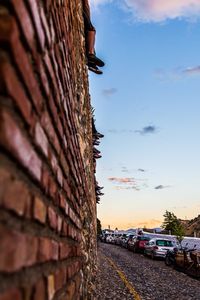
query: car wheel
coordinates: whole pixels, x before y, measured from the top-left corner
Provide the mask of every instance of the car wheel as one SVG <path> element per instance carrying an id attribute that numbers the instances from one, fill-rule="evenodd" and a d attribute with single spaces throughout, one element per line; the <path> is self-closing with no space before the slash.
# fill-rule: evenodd
<path id="1" fill-rule="evenodd" d="M 167 256 L 165 258 L 165 264 L 168 266 L 172 266 L 172 264 L 173 264 L 171 259 Z"/>

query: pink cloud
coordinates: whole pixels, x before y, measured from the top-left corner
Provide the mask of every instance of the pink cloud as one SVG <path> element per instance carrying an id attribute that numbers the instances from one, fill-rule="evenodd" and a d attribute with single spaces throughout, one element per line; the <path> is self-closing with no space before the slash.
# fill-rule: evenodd
<path id="1" fill-rule="evenodd" d="M 130 177 L 109 177 L 108 180 L 112 182 L 114 185 L 114 189 L 121 190 L 134 190 L 139 191 L 148 187 L 146 183 L 146 179 L 137 179 Z"/>
<path id="2" fill-rule="evenodd" d="M 146 22 L 151 22 L 149 21 L 158 22 L 165 21 L 166 19 L 185 18 L 193 18 L 200 17 L 200 0 L 124 0 L 126 5 L 128 9 L 132 11 L 134 15 L 138 20 Z"/>
<path id="3" fill-rule="evenodd" d="M 113 177 L 109 177 L 108 180 L 113 181 L 111 182 L 126 184 L 135 183 L 135 179 L 133 178 L 121 178 Z"/>

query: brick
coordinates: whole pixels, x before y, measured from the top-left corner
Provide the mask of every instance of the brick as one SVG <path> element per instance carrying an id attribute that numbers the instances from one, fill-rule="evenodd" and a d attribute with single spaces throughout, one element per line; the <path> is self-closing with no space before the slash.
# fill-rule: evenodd
<path id="1" fill-rule="evenodd" d="M 58 242 L 52 240 L 51 243 L 51 258 L 54 260 L 58 260 L 59 258 L 59 246 Z"/>
<path id="2" fill-rule="evenodd" d="M 42 185 L 44 190 L 46 194 L 48 194 L 49 180 L 49 172 L 46 170 L 48 169 L 43 166 L 42 173 Z"/>
<path id="3" fill-rule="evenodd" d="M 58 40 L 62 39 L 62 34 L 60 26 L 59 10 L 53 10 L 52 12 L 54 16 L 55 27 L 58 39 Z"/>
<path id="4" fill-rule="evenodd" d="M 55 282 L 54 277 L 53 275 L 49 275 L 47 279 L 48 285 L 48 300 L 52 300 L 54 296 L 55 292 Z"/>
<path id="5" fill-rule="evenodd" d="M 55 174 L 57 173 L 58 167 L 58 162 L 55 155 L 51 152 L 49 156 L 50 160 L 51 166 Z"/>
<path id="6" fill-rule="evenodd" d="M 63 185 L 63 187 L 65 191 L 66 192 L 69 199 L 71 199 L 71 192 L 69 184 L 69 180 L 64 180 Z"/>
<path id="7" fill-rule="evenodd" d="M 49 181 L 48 185 L 49 183 L 48 189 L 49 195 L 53 198 L 55 199 L 56 198 L 57 186 L 53 178 L 51 177 L 50 176 Z"/>
<path id="8" fill-rule="evenodd" d="M 25 263 L 25 259 L 24 258 L 26 254 L 26 252 L 25 237 L 21 234 L 16 232 L 12 232 L 12 231 L 5 228 L 1 225 L 0 226 L 1 239 L 0 248 L 0 271 L 3 272 L 10 272 L 18 270 L 23 267 Z"/>
<path id="9" fill-rule="evenodd" d="M 72 254 L 72 246 L 68 245 L 69 244 L 60 243 L 60 259 L 64 259 L 70 257 Z"/>
<path id="10" fill-rule="evenodd" d="M 44 11 L 43 7 L 40 4 L 39 8 L 41 20 L 44 30 L 46 39 L 46 44 L 47 42 L 48 47 L 50 47 L 52 43 L 51 41 L 51 37 L 49 27 L 49 25 L 45 14 Z"/>
<path id="11" fill-rule="evenodd" d="M 7 208 L 13 210 L 19 215 L 24 215 L 25 211 L 31 204 L 30 198 L 30 194 L 27 188 L 24 184 L 24 183 L 18 180 L 11 180 L 5 183 L 6 187 L 6 190 L 4 191 L 3 200 L 3 205 Z M 18 195 L 17 199 L 16 196 L 16 195 Z"/>
<path id="12" fill-rule="evenodd" d="M 55 276 L 55 289 L 57 290 L 61 289 L 64 284 L 65 284 L 67 279 L 66 272 L 66 268 L 64 267 L 56 271 Z"/>
<path id="13" fill-rule="evenodd" d="M 69 215 L 69 210 L 70 208 L 68 203 L 66 201 L 65 206 L 65 212 L 68 217 Z"/>
<path id="14" fill-rule="evenodd" d="M 55 71 L 55 76 L 57 80 L 57 84 L 56 93 L 57 93 L 56 97 L 58 100 L 56 101 L 60 101 L 64 96 L 64 93 L 60 78 L 60 76 L 58 72 L 58 65 L 56 59 L 55 60 L 54 50 L 52 49 L 50 53 L 50 57 L 52 62 L 52 66 Z"/>
<path id="15" fill-rule="evenodd" d="M 59 196 L 60 198 L 59 206 L 65 211 L 66 203 L 65 197 L 62 195 Z"/>
<path id="16" fill-rule="evenodd" d="M 35 285 L 33 297 L 33 300 L 45 300 L 46 298 L 46 283 L 44 278 L 41 278 Z"/>
<path id="17" fill-rule="evenodd" d="M 62 231 L 62 235 L 64 236 L 68 236 L 68 229 L 69 225 L 67 223 L 63 222 Z"/>
<path id="18" fill-rule="evenodd" d="M 34 199 L 34 207 L 33 212 L 34 218 L 40 222 L 40 223 L 44 224 L 46 220 L 47 210 L 46 206 L 42 200 L 40 198 L 36 197 Z"/>
<path id="19" fill-rule="evenodd" d="M 59 250 L 59 246 L 57 242 L 53 240 L 46 238 L 42 238 L 44 237 L 40 238 L 39 239 L 39 245 L 38 252 L 37 256 L 38 262 L 46 262 L 52 260 L 58 260 Z"/>
<path id="20" fill-rule="evenodd" d="M 37 68 L 41 81 L 40 83 L 43 88 L 44 92 L 45 92 L 47 97 L 49 97 L 50 93 L 50 89 L 48 80 L 47 76 L 45 72 L 44 66 L 42 60 L 42 59 L 39 55 L 36 60 Z"/>
<path id="21" fill-rule="evenodd" d="M 33 217 L 33 195 L 31 195 L 28 202 L 27 203 L 25 208 L 24 217 L 30 220 L 31 219 L 32 221 Z"/>
<path id="22" fill-rule="evenodd" d="M 63 186 L 63 175 L 60 167 L 58 167 L 57 172 L 57 179 L 61 187 Z"/>
<path id="23" fill-rule="evenodd" d="M 26 121 L 30 126 L 31 124 L 32 118 L 31 114 L 31 110 L 32 108 L 30 103 L 26 96 L 26 95 L 20 82 L 17 77 L 16 73 L 12 66 L 10 64 L 8 60 L 0 58 L 0 76 L 2 82 L 3 80 L 6 91 L 6 92 L 11 99 L 15 102 L 16 106 L 18 107 Z"/>
<path id="24" fill-rule="evenodd" d="M 31 64 L 30 60 L 26 52 L 22 46 L 19 40 L 17 42 L 15 37 L 11 36 L 9 40 L 9 41 L 12 51 L 15 60 L 23 78 L 25 84 L 29 90 L 37 111 L 39 112 L 41 111 L 42 103 L 41 95 L 39 90 L 37 81 L 36 81 Z M 12 73 L 7 75 L 8 76 L 3 75 L 5 80 L 6 80 L 6 85 L 8 90 L 10 94 L 14 99 L 19 101 L 20 97 L 19 92 L 22 93 L 24 100 L 26 96 L 24 95 L 21 87 L 21 83 L 17 80 L 17 77 L 13 68 L 9 65 L 5 66 L 6 70 L 4 70 L 4 74 L 10 72 L 8 73 Z M 13 26 L 13 31 L 15 32 L 15 36 L 19 35 L 16 23 L 14 22 L 12 18 L 11 18 Z M 12 82 L 10 79 L 11 74 L 12 76 Z M 18 91 L 15 90 L 18 89 Z"/>
<path id="25" fill-rule="evenodd" d="M 38 257 L 37 255 L 38 262 L 45 262 L 51 260 L 52 255 L 51 246 L 51 240 L 46 238 L 39 238 L 39 244 L 38 253 Z"/>
<path id="26" fill-rule="evenodd" d="M 61 217 L 59 216 L 58 215 L 57 224 L 57 229 L 58 233 L 60 233 L 62 229 L 62 223 L 63 221 Z"/>
<path id="27" fill-rule="evenodd" d="M 48 141 L 46 135 L 43 130 L 39 123 L 40 122 L 38 122 L 35 127 L 35 139 L 37 144 L 42 150 L 45 156 L 48 157 Z"/>
<path id="28" fill-rule="evenodd" d="M 56 80 L 54 72 L 50 58 L 48 53 L 46 53 L 44 57 L 44 60 L 47 71 L 51 79 L 51 80 L 52 83 L 55 91 L 57 88 L 56 84 Z"/>
<path id="29" fill-rule="evenodd" d="M 30 266 L 34 265 L 37 261 L 38 243 L 38 238 L 29 235 L 25 235 L 25 246 L 26 250 L 25 261 L 25 266 Z"/>
<path id="30" fill-rule="evenodd" d="M 11 178 L 11 173 L 4 167 L 0 166 L 0 203 L 2 206 L 4 199 L 7 188 L 7 183 L 10 182 Z"/>
<path id="31" fill-rule="evenodd" d="M 66 88 L 66 81 L 64 69 L 63 67 L 65 67 L 65 62 L 63 61 L 61 61 L 60 45 L 61 44 L 56 44 L 54 50 L 55 48 L 56 61 L 57 59 L 58 64 L 59 72 L 61 75 L 62 85 L 64 86 L 64 90 L 66 90 L 67 86 Z"/>
<path id="32" fill-rule="evenodd" d="M 50 14 L 49 21 L 50 27 L 50 31 L 52 43 L 54 43 L 56 38 L 55 31 L 53 26 L 53 22 L 52 17 Z"/>
<path id="33" fill-rule="evenodd" d="M 59 120 L 57 109 L 58 104 L 56 103 L 55 105 L 55 102 L 52 96 L 50 94 L 49 99 L 49 105 L 54 119 L 56 123 L 56 127 L 58 128 L 58 124 Z M 57 95 L 56 98 L 58 97 Z"/>
<path id="34" fill-rule="evenodd" d="M 38 82 L 34 73 L 33 66 L 30 56 L 27 55 L 27 53 L 20 42 L 18 40 L 17 44 L 12 41 L 11 42 L 11 46 L 13 55 L 16 63 L 23 79 L 23 81 L 29 91 L 29 94 L 35 106 L 36 111 L 40 114 L 42 109 L 42 103 L 43 101 Z"/>
<path id="35" fill-rule="evenodd" d="M 29 142 L 25 137 L 20 129 L 16 123 L 11 116 L 7 111 L 0 111 L 1 122 L 0 127 L 0 141 L 4 147 L 8 150 L 21 162 L 23 166 L 27 168 L 30 173 L 38 180 L 40 181 L 41 177 L 41 173 L 42 163 Z"/>
<path id="36" fill-rule="evenodd" d="M 45 38 L 41 21 L 38 8 L 37 1 L 33 0 L 29 0 L 26 2 L 28 2 L 32 15 L 34 22 L 34 23 L 36 30 L 38 40 L 41 52 L 42 51 L 44 51 L 45 42 Z"/>
<path id="37" fill-rule="evenodd" d="M 11 288 L 10 290 L 3 292 L 5 293 L 0 294 L 0 300 L 22 300 L 22 297 L 21 293 L 19 289 L 13 289 Z"/>
<path id="38" fill-rule="evenodd" d="M 20 25 L 24 36 L 27 43 L 30 49 L 35 53 L 36 49 L 35 48 L 35 34 L 31 18 L 26 8 L 24 1 L 18 0 L 12 0 L 12 2 L 11 2 L 13 6 L 19 21 L 20 21 Z"/>
<path id="39" fill-rule="evenodd" d="M 5 14 L 1 14 L 0 25 L 0 39 L 1 43 L 7 43 L 12 40 L 15 41 L 17 41 L 18 35 L 16 24 L 14 18 L 7 14 L 7 13 Z"/>
<path id="40" fill-rule="evenodd" d="M 60 147 L 57 136 L 56 135 L 54 128 L 52 124 L 52 122 L 48 113 L 46 112 L 45 111 L 42 115 L 42 120 L 41 118 L 42 126 L 44 129 L 51 142 L 51 143 L 59 155 L 60 151 Z"/>
<path id="41" fill-rule="evenodd" d="M 16 271 L 20 269 L 25 266 L 30 266 L 36 262 L 37 246 L 37 239 L 31 236 L 26 235 L 19 232 L 8 229 L 2 225 L 0 225 L 0 234 L 1 238 L 0 249 L 0 272 L 11 272 Z"/>
<path id="42" fill-rule="evenodd" d="M 53 208 L 52 207 L 48 207 L 48 218 L 50 226 L 52 229 L 57 230 L 57 215 Z"/>

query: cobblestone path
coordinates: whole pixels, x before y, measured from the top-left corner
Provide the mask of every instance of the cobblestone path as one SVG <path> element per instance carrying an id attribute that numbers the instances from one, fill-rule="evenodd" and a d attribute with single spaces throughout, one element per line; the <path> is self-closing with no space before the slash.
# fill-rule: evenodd
<path id="1" fill-rule="evenodd" d="M 142 254 L 136 254 L 118 246 L 109 244 L 99 243 L 98 256 L 99 261 L 96 294 L 94 298 L 99 300 L 110 299 L 116 300 L 114 299 L 156 300 L 200 300 L 200 281 L 192 278 L 182 273 L 165 266 L 164 262 L 159 260 L 152 260 L 143 256 Z"/>

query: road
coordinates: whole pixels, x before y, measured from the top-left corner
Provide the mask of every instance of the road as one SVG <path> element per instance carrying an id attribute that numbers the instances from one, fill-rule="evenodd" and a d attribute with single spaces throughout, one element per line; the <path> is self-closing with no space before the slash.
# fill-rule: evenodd
<path id="1" fill-rule="evenodd" d="M 109 299 L 115 299 L 160 300 L 200 300 L 200 281 L 199 281 L 166 266 L 162 260 L 152 260 L 149 258 L 145 257 L 141 254 L 136 254 L 118 246 L 104 243 L 100 243 L 98 251 L 99 263 L 97 282 L 96 298 L 100 300 Z"/>

